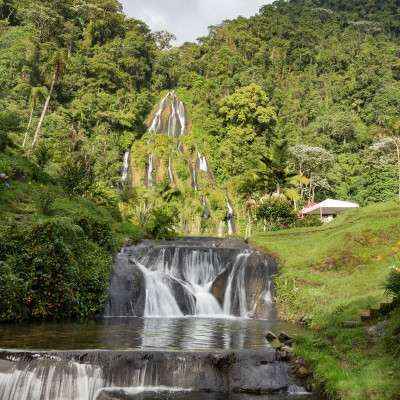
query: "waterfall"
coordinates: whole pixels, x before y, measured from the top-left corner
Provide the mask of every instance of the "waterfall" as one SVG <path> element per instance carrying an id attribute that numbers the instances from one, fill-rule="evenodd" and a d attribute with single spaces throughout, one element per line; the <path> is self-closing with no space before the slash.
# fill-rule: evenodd
<path id="1" fill-rule="evenodd" d="M 197 177 L 197 173 L 195 167 L 194 169 L 188 160 L 188 164 L 192 174 L 193 186 L 194 190 L 197 191 L 198 191 Z"/>
<path id="2" fill-rule="evenodd" d="M 106 310 L 106 315 L 110 316 L 113 310 L 124 315 L 141 315 L 150 317 L 196 315 L 218 315 L 246 317 L 253 316 L 256 310 L 259 317 L 274 317 L 274 304 L 270 302 L 270 290 L 269 267 L 264 256 L 259 253 L 250 251 L 243 241 L 237 240 L 232 242 L 236 248 L 211 248 L 208 242 L 202 245 L 200 237 L 195 243 L 186 237 L 175 242 L 164 242 L 156 246 L 155 242 L 147 240 L 140 245 L 123 249 L 116 258 L 112 276 L 132 283 L 128 286 L 117 282 L 112 278 Z M 121 285 L 127 288 L 121 292 Z M 117 274 L 118 269 L 123 272 Z"/>
<path id="3" fill-rule="evenodd" d="M 148 160 L 147 180 L 147 188 L 150 189 L 154 186 L 153 185 L 152 181 L 155 180 L 153 174 L 153 153 L 151 153 Z"/>
<path id="4" fill-rule="evenodd" d="M 121 175 L 121 179 L 125 181 L 128 179 L 129 169 L 129 165 L 130 149 L 129 149 L 124 153 L 123 160 L 123 166 Z"/>
<path id="5" fill-rule="evenodd" d="M 245 268 L 243 268 L 250 254 L 242 254 L 238 255 L 231 273 L 230 273 L 224 296 L 223 309 L 225 314 L 231 314 L 233 296 L 239 301 L 239 308 L 240 312 L 239 316 L 244 317 L 248 317 L 248 311 L 246 305 L 246 297 L 244 281 L 244 274 Z M 234 283 L 234 279 L 237 275 L 239 270 L 239 277 Z"/>
<path id="6" fill-rule="evenodd" d="M 168 169 L 170 182 L 174 183 L 174 177 L 172 171 L 171 161 L 171 157 L 169 155 L 168 162 Z M 173 151 L 173 150 L 174 149 L 170 150 Z"/>
<path id="7" fill-rule="evenodd" d="M 197 152 L 197 156 L 198 168 L 203 171 L 207 173 L 209 173 L 206 157 L 201 155 L 201 154 L 197 148 L 197 146 L 196 145 Z"/>
<path id="8" fill-rule="evenodd" d="M 228 235 L 232 235 L 235 233 L 234 230 L 234 218 L 233 209 L 227 196 L 226 197 L 227 204 L 228 210 L 228 216 L 226 222 L 227 220 L 228 230 Z"/>
<path id="9" fill-rule="evenodd" d="M 156 134 L 160 133 L 162 130 L 162 114 L 166 106 L 166 101 L 170 94 L 170 92 L 168 92 L 164 98 L 162 100 L 156 112 L 153 120 L 147 132 L 151 132 L 152 131 Z"/>
<path id="10" fill-rule="evenodd" d="M 172 97 L 173 97 L 171 105 L 171 114 L 168 120 L 168 136 L 173 136 L 177 138 L 181 135 L 185 134 L 186 114 L 184 105 L 182 101 L 178 101 L 178 99 L 174 92 L 171 93 Z"/>

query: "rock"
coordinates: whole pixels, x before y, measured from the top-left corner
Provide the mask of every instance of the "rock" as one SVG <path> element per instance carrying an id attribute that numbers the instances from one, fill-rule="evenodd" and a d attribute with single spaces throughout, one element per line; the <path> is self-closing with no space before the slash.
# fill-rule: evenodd
<path id="1" fill-rule="evenodd" d="M 285 346 L 292 347 L 293 343 L 293 339 L 289 339 L 291 340 L 288 340 L 284 342 Z"/>
<path id="2" fill-rule="evenodd" d="M 125 238 L 123 243 L 122 246 L 122 247 L 126 247 L 134 245 L 134 244 L 133 240 L 129 238 Z"/>
<path id="3" fill-rule="evenodd" d="M 281 331 L 278 337 L 278 340 L 282 343 L 286 343 L 284 342 L 292 339 L 292 337 L 291 337 L 286 333 L 282 331 Z"/>
<path id="4" fill-rule="evenodd" d="M 269 331 L 268 333 L 267 331 L 266 338 L 268 341 L 272 341 L 276 339 L 277 338 L 275 334 L 273 332 Z"/>
<path id="5" fill-rule="evenodd" d="M 281 349 L 281 351 L 284 351 L 288 353 L 293 353 L 293 349 L 290 347 L 286 346 L 282 346 Z"/>
<path id="6" fill-rule="evenodd" d="M 385 330 L 388 324 L 388 320 L 381 323 L 373 326 L 371 326 L 366 328 L 366 335 L 369 340 L 374 343 L 375 343 L 382 339 L 385 333 Z"/>
<path id="7" fill-rule="evenodd" d="M 303 379 L 311 375 L 313 373 L 305 367 L 303 366 L 301 366 L 296 372 L 299 377 Z"/>

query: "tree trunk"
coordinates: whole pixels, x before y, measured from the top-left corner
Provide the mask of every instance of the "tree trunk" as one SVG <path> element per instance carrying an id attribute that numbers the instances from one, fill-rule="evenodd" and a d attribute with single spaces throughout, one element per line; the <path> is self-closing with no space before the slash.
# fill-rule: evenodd
<path id="1" fill-rule="evenodd" d="M 23 142 L 22 147 L 25 147 L 26 142 L 28 134 L 29 129 L 32 121 L 33 116 L 34 108 L 32 107 L 29 120 L 26 131 Z"/>
<path id="2" fill-rule="evenodd" d="M 31 153 L 33 150 L 39 137 L 40 132 L 41 128 L 50 100 L 56 81 L 57 83 L 59 67 L 56 64 L 54 71 L 50 89 L 39 121 L 34 137 L 32 144 L 28 151 L 27 156 L 28 160 L 30 157 Z"/>

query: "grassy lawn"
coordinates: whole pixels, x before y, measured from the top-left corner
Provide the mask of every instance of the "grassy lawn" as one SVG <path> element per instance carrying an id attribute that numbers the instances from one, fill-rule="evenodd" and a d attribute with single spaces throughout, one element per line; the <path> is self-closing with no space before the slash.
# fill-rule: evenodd
<path id="1" fill-rule="evenodd" d="M 395 263 L 393 248 L 400 239 L 400 208 L 395 201 L 373 205 L 341 215 L 333 221 L 320 227 L 287 230 L 277 232 L 255 233 L 250 239 L 278 258 L 280 271 L 276 279 L 277 300 L 280 307 L 281 317 L 296 322 L 303 321 L 317 332 L 312 339 L 301 338 L 296 342 L 296 354 L 309 361 L 315 370 L 314 378 L 318 387 L 331 398 L 356 399 L 400 399 L 400 394 L 399 351 L 399 311 L 393 311 L 385 338 L 375 344 L 367 339 L 364 325 L 353 328 L 341 328 L 339 321 L 360 321 L 360 313 L 367 308 L 378 306 L 380 302 L 391 300 L 385 296 L 381 284 L 388 273 L 388 267 Z M 368 324 L 375 324 L 380 321 L 375 321 Z M 379 260 L 381 254 L 384 258 Z"/>

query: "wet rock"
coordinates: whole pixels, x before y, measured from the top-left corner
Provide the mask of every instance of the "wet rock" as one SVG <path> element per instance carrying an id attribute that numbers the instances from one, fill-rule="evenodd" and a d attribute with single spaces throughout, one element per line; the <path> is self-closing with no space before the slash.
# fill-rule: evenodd
<path id="1" fill-rule="evenodd" d="M 273 332 L 269 331 L 268 333 L 267 331 L 266 338 L 268 341 L 272 341 L 276 339 L 276 335 Z"/>
<path id="2" fill-rule="evenodd" d="M 285 343 L 285 342 L 290 340 L 293 338 L 291 337 L 286 333 L 282 331 L 281 331 L 278 337 L 278 339 L 281 343 Z"/>
<path id="3" fill-rule="evenodd" d="M 385 330 L 388 324 L 388 320 L 381 323 L 370 327 L 366 327 L 366 335 L 369 340 L 374 343 L 375 343 L 382 339 L 385 333 Z"/>
<path id="4" fill-rule="evenodd" d="M 113 268 L 112 270 L 108 292 L 108 297 L 104 304 L 104 307 L 101 316 L 143 316 L 144 311 L 146 294 L 145 293 L 145 282 L 143 273 L 140 270 L 135 264 L 125 258 L 116 257 L 114 260 L 114 265 L 118 264 L 118 268 Z"/>
<path id="5" fill-rule="evenodd" d="M 229 274 L 225 269 L 223 272 L 219 274 L 215 280 L 214 280 L 210 289 L 210 293 L 215 297 L 220 305 L 221 306 L 223 305 L 225 290 L 226 285 Z"/>

